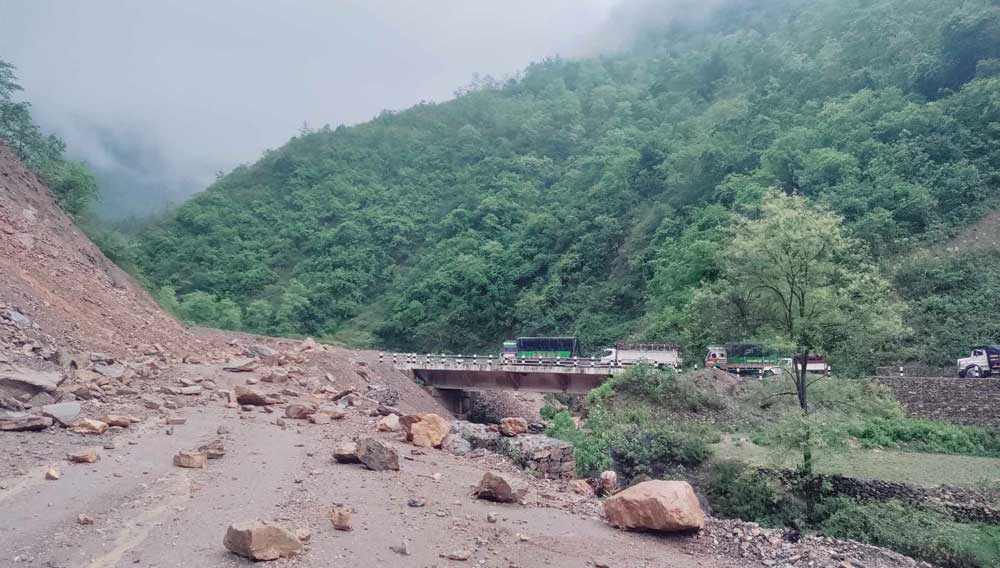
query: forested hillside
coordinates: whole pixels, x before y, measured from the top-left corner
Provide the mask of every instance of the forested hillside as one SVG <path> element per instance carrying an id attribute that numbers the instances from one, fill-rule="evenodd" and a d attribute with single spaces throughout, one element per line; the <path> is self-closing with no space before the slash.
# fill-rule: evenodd
<path id="1" fill-rule="evenodd" d="M 141 268 L 159 289 L 160 300 L 191 321 L 268 333 L 309 334 L 387 348 L 427 351 L 493 349 L 507 336 L 538 334 L 579 334 L 588 350 L 625 338 L 675 339 L 694 349 L 703 338 L 692 332 L 691 294 L 723 273 L 721 249 L 738 215 L 753 215 L 768 189 L 799 195 L 842 216 L 848 236 L 859 239 L 905 302 L 907 330 L 892 345 L 896 359 L 946 363 L 973 341 L 1000 340 L 1000 265 L 982 252 L 922 253 L 996 207 L 1000 167 L 1000 2 L 982 0 L 768 0 L 728 3 L 713 16 L 646 32 L 629 51 L 590 59 L 531 63 L 517 79 L 475 83 L 452 101 L 383 114 L 363 125 L 303 132 L 253 165 L 239 167 L 142 235 Z"/>

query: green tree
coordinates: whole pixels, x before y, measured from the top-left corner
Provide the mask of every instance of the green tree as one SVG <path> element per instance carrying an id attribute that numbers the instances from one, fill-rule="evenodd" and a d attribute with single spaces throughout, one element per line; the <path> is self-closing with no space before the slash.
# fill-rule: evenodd
<path id="1" fill-rule="evenodd" d="M 258 333 L 267 333 L 272 326 L 273 310 L 270 302 L 262 299 L 258 299 L 253 301 L 247 306 L 243 320 L 247 328 Z"/>
<path id="2" fill-rule="evenodd" d="M 809 354 L 819 352 L 827 354 L 863 348 L 875 348 L 897 338 L 904 330 L 901 305 L 894 297 L 888 283 L 868 261 L 859 242 L 846 236 L 841 218 L 829 211 L 811 205 L 802 197 L 773 192 L 765 196 L 757 217 L 743 219 L 732 229 L 732 240 L 724 253 L 724 275 L 714 294 L 719 305 L 730 306 L 734 320 L 750 314 L 753 335 L 782 350 L 795 354 L 795 363 L 789 374 L 794 388 L 786 394 L 795 396 L 801 416 L 792 427 L 800 435 L 795 443 L 802 452 L 802 471 L 811 476 L 813 468 L 812 450 L 819 425 L 813 415 L 815 407 L 810 400 L 810 386 L 824 378 L 807 375 L 806 366 Z"/>

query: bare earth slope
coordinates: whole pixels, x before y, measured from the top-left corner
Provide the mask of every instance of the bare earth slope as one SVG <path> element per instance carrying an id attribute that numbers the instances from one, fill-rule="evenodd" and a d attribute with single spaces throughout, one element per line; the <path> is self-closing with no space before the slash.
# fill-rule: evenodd
<path id="1" fill-rule="evenodd" d="M 177 322 L 159 308 L 146 292 L 103 255 L 58 206 L 49 190 L 18 160 L 9 147 L 0 140 L 0 305 L 0 317 L 8 309 L 16 310 L 40 326 L 56 345 L 45 346 L 51 349 L 102 351 L 117 355 L 143 352 L 156 343 L 168 350 L 187 350 L 191 338 Z"/>

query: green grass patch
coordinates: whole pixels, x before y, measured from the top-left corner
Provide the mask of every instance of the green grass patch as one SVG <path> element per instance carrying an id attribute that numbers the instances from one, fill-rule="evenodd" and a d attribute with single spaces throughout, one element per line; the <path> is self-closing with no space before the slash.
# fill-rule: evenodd
<path id="1" fill-rule="evenodd" d="M 915 558 L 948 568 L 983 568 L 1000 566 L 1000 527 L 956 522 L 946 515 L 932 511 L 918 509 L 896 501 L 884 503 L 859 503 L 843 497 L 824 503 L 829 516 L 819 524 L 819 531 L 824 535 L 844 539 L 851 539 L 888 548 Z"/>
<path id="2" fill-rule="evenodd" d="M 957 425 L 940 421 L 912 418 L 869 418 L 849 428 L 850 435 L 858 440 L 865 448 L 890 448 L 904 451 L 964 455 L 988 457 L 1000 457 L 1000 433 L 976 426 Z"/>

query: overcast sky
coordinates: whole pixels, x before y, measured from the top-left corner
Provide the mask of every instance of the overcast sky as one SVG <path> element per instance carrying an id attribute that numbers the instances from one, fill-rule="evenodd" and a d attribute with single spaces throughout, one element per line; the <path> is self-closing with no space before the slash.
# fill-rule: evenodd
<path id="1" fill-rule="evenodd" d="M 572 57 L 594 52 L 597 33 L 620 8 L 621 0 L 428 0 L 391 2 L 383 0 L 159 0 L 155 2 L 119 0 L 0 0 L 0 58 L 17 66 L 19 79 L 41 125 L 66 139 L 71 155 L 88 160 L 99 172 L 127 168 L 139 184 L 145 175 L 154 191 L 187 193 L 211 180 L 213 173 L 255 160 L 265 148 L 279 147 L 306 122 L 312 127 L 362 122 L 384 109 L 402 109 L 424 100 L 443 101 L 477 73 L 503 77 L 549 55 Z"/>

